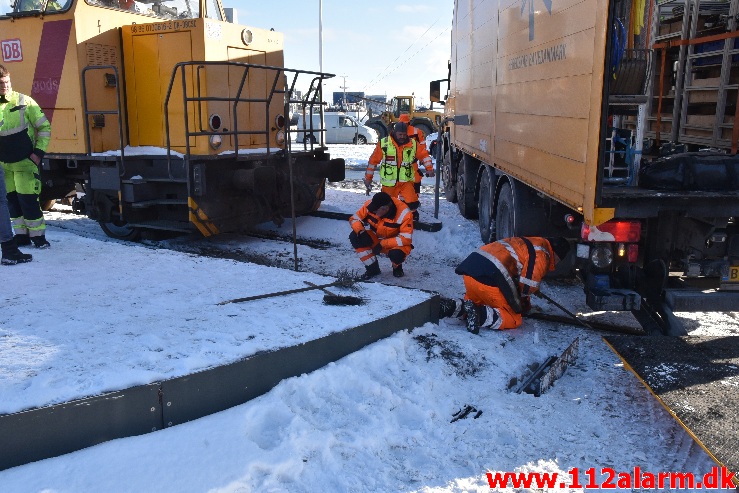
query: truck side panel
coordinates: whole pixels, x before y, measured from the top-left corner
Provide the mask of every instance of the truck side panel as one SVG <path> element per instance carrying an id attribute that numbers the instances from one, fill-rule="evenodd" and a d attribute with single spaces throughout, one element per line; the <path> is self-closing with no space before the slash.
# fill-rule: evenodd
<path id="1" fill-rule="evenodd" d="M 494 125 L 493 110 L 495 102 L 495 90 L 494 79 L 497 48 L 496 31 L 495 27 L 498 23 L 496 8 L 477 9 L 473 1 L 458 1 L 455 7 L 455 22 L 453 35 L 453 43 L 456 47 L 456 57 L 451 61 L 457 76 L 449 94 L 454 100 L 453 104 L 460 108 L 456 115 L 466 115 L 473 125 L 455 125 L 452 129 L 456 141 L 465 143 L 470 152 L 480 156 L 484 160 L 489 159 L 493 152 L 493 133 Z M 497 2 L 487 2 L 490 6 L 495 6 Z"/>
<path id="2" fill-rule="evenodd" d="M 455 22 L 452 88 L 455 116 L 468 115 L 470 125 L 452 125 L 453 139 L 456 146 L 511 175 L 518 177 L 540 190 L 575 209 L 583 207 L 585 216 L 591 219 L 594 215 L 603 86 L 607 1 L 601 0 L 554 2 L 549 13 L 546 7 L 532 4 L 516 2 L 458 2 Z M 491 85 L 479 80 L 478 74 L 486 74 L 491 60 L 495 61 L 495 70 Z M 498 25 L 496 40 L 488 40 L 492 26 Z M 464 18 L 463 9 L 472 10 L 472 19 Z M 485 108 L 494 108 L 494 115 L 485 112 Z"/>

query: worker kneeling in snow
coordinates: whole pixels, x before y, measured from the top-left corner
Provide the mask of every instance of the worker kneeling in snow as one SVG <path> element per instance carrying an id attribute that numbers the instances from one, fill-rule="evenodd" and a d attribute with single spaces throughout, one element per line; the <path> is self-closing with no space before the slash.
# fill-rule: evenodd
<path id="1" fill-rule="evenodd" d="M 365 266 L 366 272 L 363 279 L 368 279 L 381 274 L 377 257 L 380 254 L 387 254 L 392 263 L 394 277 L 400 277 L 404 275 L 402 264 L 412 249 L 413 220 L 411 211 L 403 202 L 390 196 L 384 192 L 378 192 L 357 211 L 349 220 L 353 231 L 348 238 Z"/>
<path id="2" fill-rule="evenodd" d="M 566 256 L 571 248 L 566 238 L 514 237 L 497 241 L 483 246 L 471 254 L 456 268 L 455 272 L 463 277 L 466 291 L 463 300 L 441 298 L 440 318 L 452 316 L 466 317 L 467 330 L 475 334 L 479 333 L 479 327 L 488 327 L 492 329 L 511 329 L 520 326 L 522 322 L 522 314 L 530 309 L 530 295 L 536 292 L 542 279 L 547 272 L 554 270 L 557 263 Z"/>

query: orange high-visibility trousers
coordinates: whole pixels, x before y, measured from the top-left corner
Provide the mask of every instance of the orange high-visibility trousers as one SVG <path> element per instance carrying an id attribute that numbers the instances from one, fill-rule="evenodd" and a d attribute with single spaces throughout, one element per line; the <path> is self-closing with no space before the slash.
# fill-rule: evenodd
<path id="1" fill-rule="evenodd" d="M 507 302 L 499 288 L 480 283 L 470 276 L 463 275 L 463 279 L 466 291 L 464 297 L 476 303 L 498 309 L 502 320 L 499 330 L 518 328 L 522 323 L 522 315 L 515 312 Z"/>
<path id="2" fill-rule="evenodd" d="M 393 197 L 401 200 L 408 205 L 412 210 L 416 208 L 419 201 L 419 196 L 415 189 L 413 180 L 408 182 L 398 182 L 394 187 L 382 186 L 382 191 Z M 415 204 L 416 207 L 412 207 L 411 204 Z"/>

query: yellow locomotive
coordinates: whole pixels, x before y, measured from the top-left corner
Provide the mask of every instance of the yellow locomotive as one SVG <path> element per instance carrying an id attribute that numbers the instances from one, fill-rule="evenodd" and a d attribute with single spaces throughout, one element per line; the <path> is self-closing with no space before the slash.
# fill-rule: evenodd
<path id="1" fill-rule="evenodd" d="M 324 145 L 290 146 L 288 122 L 290 107 L 307 113 L 322 111 L 322 81 L 334 75 L 284 68 L 282 33 L 227 22 L 221 0 L 66 0 L 16 0 L 13 11 L 0 16 L 0 45 L 3 63 L 12 74 L 15 89 L 36 99 L 52 123 L 52 138 L 41 169 L 42 200 L 60 198 L 76 188 L 80 192 L 74 206 L 99 222 L 109 236 L 135 240 L 143 230 L 200 231 L 204 236 L 246 229 L 258 223 L 313 212 L 324 198 L 326 179 L 339 182 L 344 176 L 344 160 L 330 158 Z"/>

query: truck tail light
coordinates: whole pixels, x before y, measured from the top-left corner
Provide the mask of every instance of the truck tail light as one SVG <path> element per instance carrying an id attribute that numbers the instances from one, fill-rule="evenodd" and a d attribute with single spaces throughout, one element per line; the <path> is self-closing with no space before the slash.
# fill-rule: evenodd
<path id="1" fill-rule="evenodd" d="M 627 261 L 633 263 L 637 262 L 638 258 L 639 248 L 637 244 L 629 244 L 627 247 Z"/>
<path id="2" fill-rule="evenodd" d="M 637 261 L 639 249 L 638 248 L 638 244 L 632 243 L 631 244 L 619 243 L 617 249 L 617 257 L 625 258 L 628 262 L 633 263 Z"/>
<path id="3" fill-rule="evenodd" d="M 581 230 L 581 238 L 586 241 L 624 242 L 625 243 L 635 243 L 640 240 L 641 228 L 641 222 L 635 221 L 611 220 L 598 226 L 594 226 L 583 223 Z"/>

